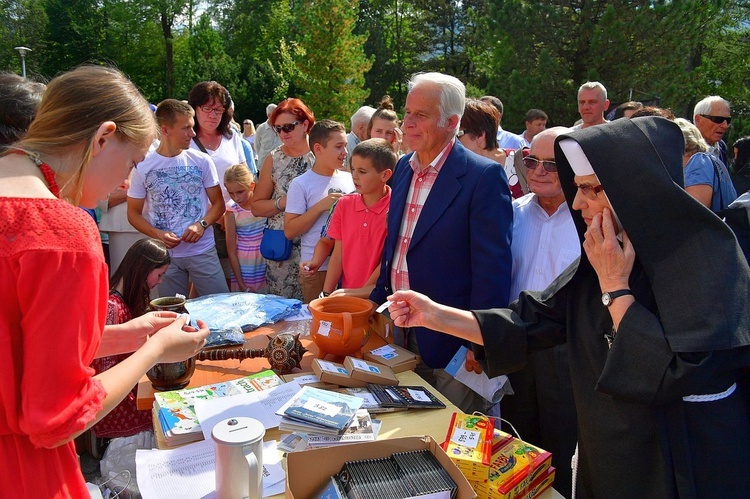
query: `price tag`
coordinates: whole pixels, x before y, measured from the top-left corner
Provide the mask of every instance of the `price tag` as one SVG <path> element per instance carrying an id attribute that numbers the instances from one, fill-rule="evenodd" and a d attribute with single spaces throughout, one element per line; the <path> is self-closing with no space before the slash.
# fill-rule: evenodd
<path id="1" fill-rule="evenodd" d="M 430 398 L 424 391 L 420 390 L 415 390 L 410 388 L 406 388 L 411 397 L 416 400 L 420 402 L 431 402 Z"/>
<path id="2" fill-rule="evenodd" d="M 396 351 L 390 345 L 386 345 L 370 351 L 371 354 L 382 357 L 385 359 L 390 359 L 396 357 L 397 355 Z"/>
<path id="3" fill-rule="evenodd" d="M 314 398 L 310 398 L 302 405 L 305 409 L 332 417 L 337 415 L 341 409 L 340 407 Z"/>
<path id="4" fill-rule="evenodd" d="M 351 359 L 352 366 L 356 369 L 358 369 L 379 374 L 381 371 L 375 366 L 370 365 L 366 362 L 359 359 Z"/>
<path id="5" fill-rule="evenodd" d="M 480 439 L 480 432 L 469 430 L 462 428 L 457 428 L 451 437 L 451 441 L 456 444 L 459 445 L 474 449 L 478 446 Z"/>
<path id="6" fill-rule="evenodd" d="M 311 383 L 316 383 L 320 381 L 316 375 L 312 374 L 308 375 L 300 376 L 296 378 L 295 377 L 295 381 L 301 385 L 303 385 Z"/>
<path id="7" fill-rule="evenodd" d="M 344 367 L 339 367 L 332 363 L 327 361 L 319 361 L 318 362 L 321 369 L 324 371 L 340 374 L 349 375 L 348 371 Z"/>
<path id="8" fill-rule="evenodd" d="M 321 336 L 328 336 L 331 329 L 332 323 L 329 321 L 320 321 L 319 330 L 318 328 L 317 334 Z"/>

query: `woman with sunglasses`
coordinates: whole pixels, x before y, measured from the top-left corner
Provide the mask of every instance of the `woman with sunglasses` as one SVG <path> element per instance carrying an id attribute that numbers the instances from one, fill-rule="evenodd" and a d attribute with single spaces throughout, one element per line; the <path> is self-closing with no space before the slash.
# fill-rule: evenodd
<path id="1" fill-rule="evenodd" d="M 268 217 L 268 228 L 283 230 L 287 193 L 290 184 L 293 179 L 311 169 L 315 159 L 308 143 L 308 134 L 315 121 L 313 113 L 301 100 L 294 98 L 287 98 L 279 104 L 269 117 L 269 123 L 283 143 L 265 158 L 253 196 L 252 211 L 256 216 Z M 303 300 L 303 294 L 299 280 L 300 238 L 293 239 L 291 256 L 285 261 L 267 261 L 266 274 L 268 293 Z"/>
<path id="2" fill-rule="evenodd" d="M 390 315 L 400 327 L 424 326 L 484 345 L 490 377 L 523 367 L 527 353 L 566 342 L 570 353 L 570 373 L 578 419 L 577 486 L 580 497 L 632 498 L 745 497 L 750 487 L 747 463 L 750 458 L 750 409 L 743 377 L 750 366 L 750 316 L 746 302 L 750 292 L 750 270 L 727 224 L 699 204 L 682 188 L 683 139 L 679 126 L 664 118 L 650 117 L 615 121 L 558 136 L 555 146 L 556 166 L 583 247 L 582 256 L 542 292 L 525 292 L 507 309 L 468 312 L 440 305 L 412 291 L 398 291 L 391 296 Z"/>

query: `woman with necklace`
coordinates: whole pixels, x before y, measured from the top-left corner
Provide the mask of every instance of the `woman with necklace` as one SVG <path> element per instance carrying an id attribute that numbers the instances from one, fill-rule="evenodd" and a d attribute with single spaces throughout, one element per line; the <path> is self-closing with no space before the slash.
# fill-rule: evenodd
<path id="1" fill-rule="evenodd" d="M 254 215 L 268 217 L 268 228 L 283 230 L 287 191 L 292 180 L 311 168 L 315 159 L 308 143 L 308 134 L 316 120 L 312 112 L 300 99 L 288 98 L 279 104 L 269 118 L 269 122 L 282 141 L 282 145 L 272 151 L 265 159 L 253 197 L 252 210 Z M 269 293 L 302 300 L 303 294 L 299 281 L 300 239 L 294 238 L 290 258 L 284 261 L 267 260 L 266 277 Z"/>
<path id="2" fill-rule="evenodd" d="M 95 222 L 78 206 L 92 208 L 126 178 L 132 167 L 143 159 L 158 130 L 146 101 L 127 78 L 115 69 L 85 65 L 51 80 L 37 114 L 24 139 L 12 145 L 0 159 L 0 217 L 1 223 L 0 266 L 0 363 L 3 367 L 0 390 L 0 491 L 12 491 L 14 497 L 88 497 L 73 440 L 115 408 L 145 373 L 156 363 L 183 361 L 202 349 L 209 332 L 203 323 L 196 332 L 172 312 L 149 313 L 123 324 L 105 327 L 108 274 Z M 131 356 L 107 371 L 93 377 L 89 366 L 95 357 L 133 351 L 124 345 L 141 345 Z"/>

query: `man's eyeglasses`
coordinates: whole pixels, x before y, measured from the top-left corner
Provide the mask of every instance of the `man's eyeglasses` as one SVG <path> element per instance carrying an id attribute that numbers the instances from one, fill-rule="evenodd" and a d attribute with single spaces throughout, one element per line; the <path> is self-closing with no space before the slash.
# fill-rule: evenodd
<path id="1" fill-rule="evenodd" d="M 460 129 L 456 134 L 456 136 L 457 138 L 462 136 L 467 133 L 466 130 Z"/>
<path id="2" fill-rule="evenodd" d="M 289 133 L 293 131 L 297 125 L 298 125 L 303 122 L 300 120 L 298 120 L 291 123 L 283 125 L 274 125 L 273 128 L 276 132 L 278 134 L 283 132 L 285 133 Z"/>
<path id="3" fill-rule="evenodd" d="M 719 116 L 700 114 L 702 117 L 707 119 L 716 124 L 722 124 L 725 120 L 726 122 L 728 127 L 731 123 L 732 119 L 731 117 Z"/>
<path id="4" fill-rule="evenodd" d="M 587 199 L 593 200 L 597 199 L 598 193 L 603 191 L 604 189 L 602 185 L 597 185 L 593 186 L 588 184 L 577 184 L 573 181 L 572 186 L 581 191 L 581 192 Z"/>
<path id="5" fill-rule="evenodd" d="M 546 172 L 552 173 L 556 173 L 557 169 L 556 162 L 551 160 L 540 160 L 531 156 L 523 157 L 523 162 L 525 167 L 531 170 L 535 169 L 541 165 Z"/>
<path id="6" fill-rule="evenodd" d="M 223 114 L 225 110 L 224 108 L 220 107 L 213 108 L 209 106 L 199 106 L 200 109 L 205 113 L 210 115 L 211 113 L 215 113 L 219 115 Z"/>

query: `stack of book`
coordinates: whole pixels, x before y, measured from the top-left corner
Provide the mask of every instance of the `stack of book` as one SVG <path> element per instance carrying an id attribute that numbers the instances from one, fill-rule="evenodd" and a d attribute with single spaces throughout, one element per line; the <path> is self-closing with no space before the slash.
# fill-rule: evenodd
<path id="1" fill-rule="evenodd" d="M 171 447 L 201 440 L 203 438 L 201 426 L 195 413 L 194 407 L 196 400 L 205 400 L 266 390 L 283 384 L 283 380 L 271 370 L 267 370 L 234 380 L 199 387 L 163 392 L 156 392 L 154 406 L 164 437 L 165 443 Z"/>
<path id="2" fill-rule="evenodd" d="M 374 440 L 372 429 L 372 422 L 366 410 L 360 410 L 363 402 L 361 398 L 346 394 L 330 391 L 308 386 L 303 386 L 298 393 L 278 410 L 277 414 L 283 417 L 278 428 L 282 431 L 289 431 L 306 434 L 310 445 L 317 443 L 324 445 L 335 443 L 340 443 L 344 435 L 348 433 L 355 439 L 350 441 L 363 441 Z"/>

